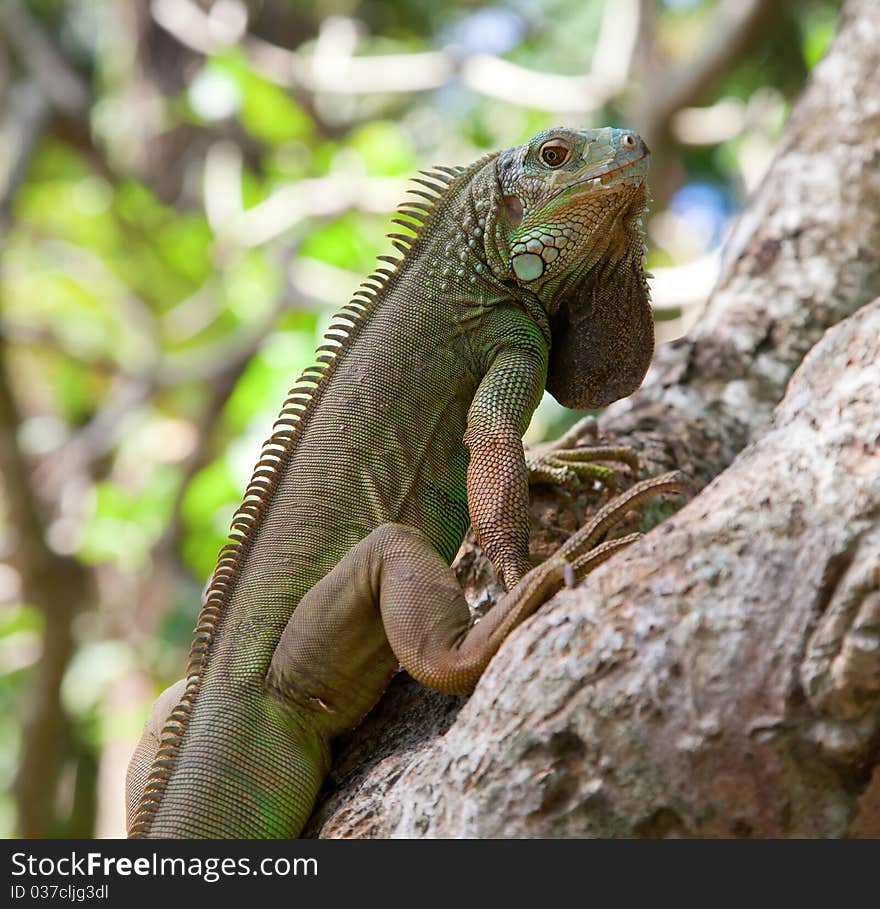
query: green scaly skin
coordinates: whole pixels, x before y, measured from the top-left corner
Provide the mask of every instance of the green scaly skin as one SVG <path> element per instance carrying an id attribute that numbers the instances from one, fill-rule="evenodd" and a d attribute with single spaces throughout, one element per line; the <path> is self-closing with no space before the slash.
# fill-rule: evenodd
<path id="1" fill-rule="evenodd" d="M 406 203 L 400 211 L 412 234 L 390 235 L 404 256 L 380 268 L 338 315 L 314 366 L 293 389 L 262 455 L 215 571 L 195 633 L 187 676 L 157 701 L 128 772 L 129 833 L 134 837 L 290 837 L 302 830 L 328 768 L 332 738 L 353 728 L 375 704 L 399 665 L 427 685 L 453 692 L 470 691 L 507 634 L 561 586 L 582 576 L 632 539 L 600 544 L 601 537 L 628 507 L 657 492 L 677 489 L 675 477 L 642 483 L 606 509 L 547 562 L 531 571 L 528 556 L 528 473 L 520 439 L 545 388 L 570 407 L 593 408 L 632 392 L 640 383 L 653 352 L 653 334 L 642 265 L 641 215 L 646 201 L 647 149 L 635 133 L 614 129 L 580 131 L 556 129 L 464 169 L 440 169 L 425 176 L 426 202 Z M 509 593 L 475 626 L 449 566 L 470 522 Z"/>

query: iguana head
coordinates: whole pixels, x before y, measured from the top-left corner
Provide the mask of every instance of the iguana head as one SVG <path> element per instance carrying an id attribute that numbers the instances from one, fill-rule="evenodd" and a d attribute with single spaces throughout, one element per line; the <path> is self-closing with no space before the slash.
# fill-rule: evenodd
<path id="1" fill-rule="evenodd" d="M 501 153 L 495 161 L 500 200 L 487 223 L 488 251 L 495 268 L 538 297 L 550 320 L 552 342 L 547 387 L 562 404 L 581 409 L 596 408 L 633 392 L 640 384 L 653 355 L 653 322 L 643 270 L 644 243 L 641 219 L 647 200 L 648 148 L 637 134 L 628 130 L 607 128 L 590 130 L 556 129 L 544 131 L 523 145 Z"/>

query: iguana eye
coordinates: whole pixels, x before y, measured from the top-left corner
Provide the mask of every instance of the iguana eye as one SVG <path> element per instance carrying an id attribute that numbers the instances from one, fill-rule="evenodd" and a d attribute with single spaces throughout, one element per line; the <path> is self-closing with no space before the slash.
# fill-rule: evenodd
<path id="1" fill-rule="evenodd" d="M 621 143 L 624 147 L 632 149 L 636 147 L 636 140 L 634 136 L 630 134 L 624 134 L 621 139 Z"/>
<path id="2" fill-rule="evenodd" d="M 569 154 L 569 150 L 566 146 L 559 144 L 547 144 L 542 147 L 539 154 L 541 161 L 549 167 L 554 168 L 561 166 L 567 159 Z"/>

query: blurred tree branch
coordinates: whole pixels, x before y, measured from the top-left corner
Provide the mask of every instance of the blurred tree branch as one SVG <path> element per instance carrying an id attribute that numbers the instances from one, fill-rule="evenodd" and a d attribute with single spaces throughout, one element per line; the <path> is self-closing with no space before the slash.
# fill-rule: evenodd
<path id="1" fill-rule="evenodd" d="M 277 84 L 303 92 L 351 95 L 414 92 L 437 89 L 458 77 L 472 92 L 523 107 L 534 107 L 558 113 L 581 114 L 592 112 L 621 97 L 630 71 L 640 55 L 652 58 L 645 67 L 651 71 L 634 118 L 650 142 L 659 140 L 674 113 L 695 104 L 762 39 L 766 39 L 772 22 L 786 0 L 722 0 L 704 35 L 702 49 L 694 60 L 683 65 L 660 64 L 652 41 L 646 39 L 653 17 L 652 0 L 627 0 L 605 4 L 602 29 L 590 73 L 573 76 L 553 74 L 524 67 L 492 54 L 462 55 L 452 47 L 438 51 L 356 57 L 357 29 L 353 20 L 333 16 L 324 21 L 312 56 L 272 44 L 248 33 L 246 17 L 231 23 L 216 14 L 217 6 L 207 13 L 192 0 L 152 0 L 151 11 L 155 22 L 184 45 L 205 56 L 235 45 L 241 46 L 257 72 Z"/>
<path id="2" fill-rule="evenodd" d="M 677 181 L 670 171 L 670 149 L 675 143 L 672 126 L 678 112 L 696 105 L 706 97 L 724 76 L 773 33 L 772 26 L 785 4 L 785 0 L 722 0 L 705 32 L 700 52 L 687 64 L 675 65 L 660 63 L 652 40 L 643 44 L 640 62 L 642 89 L 636 96 L 633 106 L 633 119 L 652 151 L 652 188 L 656 204 L 662 207 L 670 196 Z"/>
<path id="3" fill-rule="evenodd" d="M 652 89 L 646 93 L 641 104 L 637 105 L 639 129 L 652 147 L 667 139 L 670 121 L 675 113 L 683 108 L 695 106 L 714 88 L 722 77 L 770 34 L 772 22 L 784 5 L 785 0 L 726 0 L 720 3 L 712 21 L 705 30 L 705 40 L 698 55 L 687 64 L 663 67 L 662 79 L 652 78 Z"/>
<path id="4" fill-rule="evenodd" d="M 207 55 L 238 43 L 244 49 L 254 68 L 266 78 L 285 87 L 309 93 L 369 94 L 425 91 L 441 87 L 457 76 L 474 92 L 520 105 L 567 113 L 595 110 L 619 94 L 625 85 L 638 26 L 639 4 L 630 0 L 606 3 L 606 21 L 616 20 L 616 29 L 606 25 L 606 51 L 596 56 L 600 65 L 584 76 L 568 76 L 545 73 L 525 68 L 490 53 L 462 56 L 450 47 L 440 51 L 354 57 L 358 33 L 352 20 L 334 16 L 323 22 L 314 54 L 310 56 L 275 45 L 246 33 L 246 19 L 230 25 L 190 0 L 152 0 L 151 11 L 156 22 L 192 50 Z"/>
<path id="5" fill-rule="evenodd" d="M 39 86 L 45 96 L 57 111 L 72 119 L 87 119 L 91 101 L 90 89 L 45 33 L 35 22 L 18 0 L 5 0 L 0 7 L 0 23 L 9 45 L 24 69 Z"/>
<path id="6" fill-rule="evenodd" d="M 60 697 L 61 682 L 74 647 L 72 627 L 73 618 L 89 595 L 88 572 L 73 558 L 56 554 L 47 546 L 42 509 L 32 485 L 30 470 L 16 440 L 20 417 L 9 382 L 5 343 L 0 340 L 0 469 L 4 478 L 4 495 L 7 512 L 16 527 L 11 559 L 20 573 L 24 599 L 38 608 L 44 620 L 41 656 L 33 670 L 33 680 L 25 713 L 24 733 L 15 788 L 19 834 L 26 837 L 43 836 L 57 826 L 54 810 L 59 772 L 68 746 L 68 722 Z"/>
<path id="7" fill-rule="evenodd" d="M 63 53 L 27 11 L 19 0 L 5 0 L 0 6 L 0 36 L 23 70 L 38 88 L 44 102 L 54 116 L 50 117 L 44 129 L 81 149 L 94 169 L 105 177 L 112 177 L 112 170 L 102 150 L 92 140 L 89 118 L 93 98 L 89 85 L 68 61 Z"/>
<path id="8" fill-rule="evenodd" d="M 72 621 L 88 594 L 87 571 L 73 558 L 58 555 L 47 545 L 42 508 L 32 483 L 30 469 L 16 439 L 21 417 L 10 385 L 6 340 L 0 335 L 0 465 L 6 510 L 15 529 L 11 557 L 20 574 L 24 599 L 38 608 L 44 619 L 43 650 L 33 672 L 34 677 L 27 707 L 19 770 L 15 783 L 19 833 L 26 837 L 44 835 L 56 825 L 53 813 L 59 772 L 67 746 L 65 740 L 68 724 L 60 698 L 60 685 L 73 649 Z M 0 238 L 6 233 L 13 199 L 26 171 L 27 164 L 45 126 L 48 106 L 40 89 L 25 84 L 17 94 L 17 101 L 9 107 L 13 134 L 18 137 L 0 194 Z M 2 9 L 5 23 L 13 6 Z"/>
<path id="9" fill-rule="evenodd" d="M 45 97 L 38 87 L 26 80 L 12 84 L 8 92 L 8 111 L 3 130 L 6 145 L 7 165 L 5 173 L 0 173 L 0 232 L 4 234 L 8 227 L 15 193 L 25 176 L 32 152 L 44 130 L 49 109 Z"/>
<path id="10" fill-rule="evenodd" d="M 190 50 L 206 56 L 236 45 L 244 51 L 255 70 L 265 78 L 294 92 L 301 98 L 322 95 L 396 94 L 437 89 L 456 79 L 477 95 L 498 99 L 517 106 L 582 117 L 613 103 L 624 107 L 654 152 L 652 167 L 654 193 L 661 205 L 672 191 L 673 175 L 669 172 L 670 150 L 675 141 L 672 125 L 677 113 L 700 102 L 718 83 L 721 78 L 770 37 L 786 0 L 721 0 L 709 24 L 704 28 L 701 48 L 693 60 L 683 64 L 665 63 L 659 59 L 654 38 L 654 4 L 649 0 L 627 0 L 605 3 L 602 26 L 589 73 L 578 75 L 561 75 L 530 69 L 493 54 L 463 54 L 453 46 L 437 51 L 355 57 L 359 33 L 355 21 L 340 16 L 324 19 L 312 54 L 277 46 L 248 32 L 245 7 L 234 17 L 225 6 L 216 5 L 206 12 L 192 0 L 152 0 L 150 8 L 155 22 Z M 639 90 L 631 98 L 625 94 L 631 70 L 640 73 Z"/>
<path id="11" fill-rule="evenodd" d="M 195 422 L 197 442 L 181 465 L 181 474 L 164 532 L 152 548 L 150 562 L 154 567 L 142 588 L 136 621 L 139 631 L 152 634 L 165 606 L 161 600 L 167 587 L 161 580 L 157 583 L 156 571 L 177 572 L 177 559 L 183 528 L 181 518 L 182 506 L 191 483 L 200 470 L 215 456 L 217 444 L 217 424 L 230 397 L 243 373 L 284 313 L 302 307 L 303 302 L 292 282 L 289 271 L 285 271 L 284 285 L 275 304 L 246 336 L 200 360 L 198 379 L 209 379 L 208 395 Z M 158 382 L 175 384 L 192 380 L 194 363 L 190 362 L 177 371 L 173 368 L 157 375 Z M 279 257 L 285 259 L 294 253 L 292 248 L 279 251 Z"/>

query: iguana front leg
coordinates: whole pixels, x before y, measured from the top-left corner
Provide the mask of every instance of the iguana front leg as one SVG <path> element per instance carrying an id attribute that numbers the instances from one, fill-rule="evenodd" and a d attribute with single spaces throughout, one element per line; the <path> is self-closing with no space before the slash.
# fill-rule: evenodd
<path id="1" fill-rule="evenodd" d="M 543 390 L 546 371 L 546 356 L 540 348 L 530 349 L 513 348 L 499 355 L 481 382 L 470 408 L 464 442 L 470 453 L 467 481 L 468 506 L 475 537 L 491 562 L 500 581 L 508 591 L 532 568 L 529 557 L 529 477 L 521 439 Z"/>

